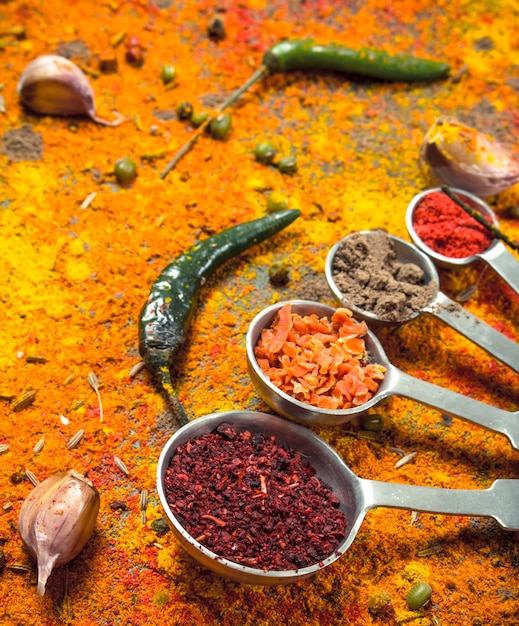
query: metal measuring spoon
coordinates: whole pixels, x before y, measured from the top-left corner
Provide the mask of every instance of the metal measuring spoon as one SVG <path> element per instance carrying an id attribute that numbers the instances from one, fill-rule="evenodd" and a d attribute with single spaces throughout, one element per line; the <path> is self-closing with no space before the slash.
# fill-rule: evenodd
<path id="1" fill-rule="evenodd" d="M 431 300 L 423 307 L 404 319 L 394 320 L 384 319 L 370 311 L 360 308 L 349 301 L 347 295 L 343 294 L 335 282 L 333 267 L 334 258 L 342 242 L 353 234 L 352 233 L 335 244 L 328 253 L 325 266 L 325 273 L 328 284 L 334 295 L 342 305 L 350 309 L 355 317 L 375 326 L 385 326 L 396 325 L 410 321 L 422 313 L 428 313 L 438 318 L 514 370 L 519 372 L 519 344 L 515 343 L 471 313 L 439 290 L 439 278 L 438 273 L 431 259 L 423 252 L 411 244 L 395 236 L 387 234 L 388 238 L 393 242 L 398 262 L 414 264 L 422 269 L 424 276 L 424 285 L 434 285 L 435 289 Z M 357 231 L 365 237 L 369 237 L 374 231 Z"/>
<path id="2" fill-rule="evenodd" d="M 459 258 L 448 257 L 439 253 L 425 245 L 414 229 L 413 220 L 413 214 L 423 198 L 434 192 L 442 192 L 441 187 L 426 190 L 414 196 L 407 209 L 406 216 L 406 226 L 410 236 L 415 245 L 432 259 L 438 266 L 450 269 L 471 264 L 478 260 L 482 260 L 494 269 L 513 290 L 519 294 L 519 264 L 515 258 L 507 249 L 502 241 L 498 239 L 494 239 L 488 248 L 481 252 L 467 257 Z M 462 201 L 467 202 L 493 224 L 497 227 L 498 223 L 497 217 L 489 205 L 475 195 L 462 190 L 452 189 L 452 192 L 459 196 Z"/>
<path id="3" fill-rule="evenodd" d="M 519 411 L 511 412 L 485 404 L 453 391 L 416 378 L 403 372 L 391 363 L 377 337 L 370 330 L 364 338 L 366 348 L 371 362 L 383 365 L 386 369 L 385 375 L 378 389 L 370 400 L 362 405 L 347 409 L 337 410 L 319 408 L 297 400 L 279 389 L 263 372 L 254 355 L 254 349 L 264 328 L 269 328 L 285 301 L 270 306 L 259 313 L 250 324 L 246 338 L 246 350 L 248 370 L 254 385 L 262 398 L 274 411 L 287 418 L 305 425 L 335 426 L 348 422 L 389 397 L 397 395 L 413 400 L 506 436 L 515 450 L 519 450 Z M 319 317 L 331 317 L 336 309 L 328 305 L 310 301 L 296 300 L 290 302 L 292 312 L 304 316 L 315 313 Z"/>
<path id="4" fill-rule="evenodd" d="M 157 489 L 162 507 L 176 538 L 187 552 L 200 563 L 221 575 L 243 583 L 262 585 L 274 585 L 298 582 L 315 574 L 339 559 L 353 542 L 367 512 L 375 507 L 384 507 L 447 515 L 487 517 L 493 517 L 504 529 L 519 530 L 519 480 L 509 479 L 497 479 L 490 488 L 485 490 L 465 490 L 417 486 L 385 482 L 360 478 L 353 473 L 332 447 L 305 427 L 269 414 L 252 411 L 229 411 L 201 417 L 183 426 L 171 437 L 162 450 L 157 466 Z M 239 432 L 245 430 L 274 437 L 302 455 L 316 470 L 316 475 L 330 488 L 340 501 L 340 508 L 346 515 L 346 527 L 343 539 L 335 552 L 325 560 L 305 568 L 277 571 L 266 571 L 235 563 L 207 549 L 188 533 L 170 509 L 166 499 L 164 483 L 166 472 L 177 447 L 191 439 L 213 431 L 223 423 L 233 424 Z"/>

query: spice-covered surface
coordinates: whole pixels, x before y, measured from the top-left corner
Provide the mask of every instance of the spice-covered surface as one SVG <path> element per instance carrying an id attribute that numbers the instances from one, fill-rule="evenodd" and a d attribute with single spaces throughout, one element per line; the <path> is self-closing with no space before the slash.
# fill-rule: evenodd
<path id="1" fill-rule="evenodd" d="M 342 558 L 310 580 L 286 587 L 246 587 L 220 578 L 188 559 L 165 527 L 154 485 L 159 451 L 177 425 L 144 369 L 138 372 L 137 318 L 154 279 L 171 260 L 209 234 L 264 215 L 268 193 L 303 213 L 288 229 L 232 260 L 207 281 L 177 364 L 174 388 L 192 420 L 211 412 L 244 408 L 265 410 L 246 373 L 244 332 L 257 311 L 276 300 L 302 296 L 332 302 L 322 274 L 328 248 L 352 230 L 383 228 L 407 240 L 405 210 L 412 197 L 427 185 L 417 161 L 423 136 L 438 115 L 446 115 L 487 131 L 519 154 L 518 12 L 515 2 L 349 2 L 220 2 L 168 2 L 45 3 L 31 1 L 0 3 L 1 112 L 0 167 L 0 265 L 2 309 L 0 364 L 0 620 L 6 624 L 189 624 L 260 625 L 275 624 L 519 624 L 518 533 L 504 531 L 493 521 L 379 509 L 369 512 L 353 545 Z M 519 461 L 505 438 L 404 399 L 395 397 L 376 409 L 385 419 L 382 431 L 364 431 L 358 421 L 339 427 L 315 429 L 361 477 L 429 486 L 475 489 L 488 487 L 495 478 L 519 478 Z M 363 45 L 441 60 L 452 65 L 452 78 L 431 83 L 386 83 L 322 72 L 274 74 L 253 87 L 232 109 L 232 131 L 223 142 L 204 136 L 164 180 L 159 175 L 172 155 L 195 131 L 175 114 L 179 103 L 190 102 L 195 111 L 211 110 L 254 72 L 265 51 L 283 37 L 308 37 L 355 47 Z M 76 560 L 52 573 L 44 597 L 36 594 L 34 568 L 17 532 L 17 513 L 32 487 L 26 469 L 40 480 L 69 468 L 86 474 L 100 492 L 102 506 L 93 536 Z M 519 377 L 437 320 L 423 315 L 404 327 L 377 330 L 392 361 L 407 372 L 507 410 L 519 409 Z M 42 118 L 20 107 L 15 83 L 32 57 L 62 53 L 84 68 L 96 93 L 97 114 L 104 119 L 129 118 L 116 128 L 85 119 Z M 519 298 L 488 268 L 465 307 L 512 339 L 518 341 Z M 517 185 L 490 199 L 504 233 L 519 239 Z M 272 141 L 280 158 L 297 157 L 297 172 L 289 173 L 258 162 L 252 154 L 259 141 Z M 441 289 L 453 297 L 478 281 L 482 266 L 441 274 Z M 432 586 L 431 602 L 418 611 L 409 609 L 405 595 L 420 580 Z M 137 165 L 137 180 L 122 187 L 113 174 L 115 161 L 128 155 Z M 268 274 L 277 263 L 288 269 L 289 282 L 270 283 Z M 166 87 L 160 75 L 164 64 L 175 65 L 177 77 Z M 411 462 L 395 467 L 402 454 L 415 453 Z"/>

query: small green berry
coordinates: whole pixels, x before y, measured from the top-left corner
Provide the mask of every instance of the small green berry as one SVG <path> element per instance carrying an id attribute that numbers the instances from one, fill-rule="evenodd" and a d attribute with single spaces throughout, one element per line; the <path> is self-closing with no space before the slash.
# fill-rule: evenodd
<path id="1" fill-rule="evenodd" d="M 276 154 L 276 150 L 272 143 L 267 141 L 259 144 L 255 147 L 254 152 L 254 156 L 257 161 L 264 164 L 271 164 Z"/>
<path id="2" fill-rule="evenodd" d="M 201 126 L 207 119 L 208 117 L 208 113 L 204 111 L 196 113 L 194 112 L 191 117 L 191 122 L 193 126 L 193 127 L 197 128 Z"/>
<path id="3" fill-rule="evenodd" d="M 176 76 L 176 70 L 174 66 L 170 65 L 163 65 L 161 72 L 161 78 L 164 85 L 171 83 L 175 80 Z"/>
<path id="4" fill-rule="evenodd" d="M 215 139 L 225 139 L 231 131 L 232 122 L 232 118 L 230 114 L 222 113 L 212 120 L 209 126 L 211 136 Z"/>
<path id="5" fill-rule="evenodd" d="M 432 587 L 427 583 L 422 581 L 413 585 L 407 594 L 406 599 L 409 608 L 413 610 L 417 610 L 421 608 L 430 600 L 432 593 Z"/>
<path id="6" fill-rule="evenodd" d="M 288 203 L 285 198 L 283 198 L 280 194 L 272 193 L 267 196 L 267 204 L 266 209 L 268 214 L 273 213 L 279 211 L 288 209 Z"/>
<path id="7" fill-rule="evenodd" d="M 118 160 L 117 160 L 114 166 L 114 173 L 117 180 L 120 184 L 127 184 L 132 182 L 136 178 L 137 174 L 137 168 L 134 160 L 128 157 L 124 157 Z"/>
<path id="8" fill-rule="evenodd" d="M 187 102 L 183 102 L 178 105 L 177 110 L 177 115 L 180 120 L 186 120 L 190 119 L 193 113 L 193 107 L 191 103 Z"/>
<path id="9" fill-rule="evenodd" d="M 382 430 L 384 427 L 384 421 L 381 415 L 377 414 L 367 414 L 361 417 L 361 429 L 374 432 Z"/>
<path id="10" fill-rule="evenodd" d="M 297 170 L 297 161 L 295 155 L 291 155 L 283 158 L 278 161 L 277 166 L 278 170 L 282 173 L 289 174 L 294 174 Z"/>

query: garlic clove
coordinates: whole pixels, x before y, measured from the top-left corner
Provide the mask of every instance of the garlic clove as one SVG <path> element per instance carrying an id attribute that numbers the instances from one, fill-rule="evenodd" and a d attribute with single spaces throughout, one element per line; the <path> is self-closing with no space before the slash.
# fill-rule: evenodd
<path id="1" fill-rule="evenodd" d="M 68 470 L 51 476 L 37 485 L 22 504 L 18 520 L 19 533 L 26 548 L 32 556 L 36 558 L 38 567 L 38 579 L 37 590 L 39 595 L 43 595 L 48 578 L 55 567 L 69 562 L 78 555 L 92 534 L 100 507 L 99 493 L 89 480 L 74 470 Z"/>
<path id="2" fill-rule="evenodd" d="M 122 122 L 124 118 L 120 116 L 112 122 L 99 118 L 95 111 L 94 92 L 85 74 L 80 68 L 67 58 L 56 55 L 44 55 L 36 58 L 28 64 L 22 73 L 17 86 L 17 92 L 23 104 L 36 113 L 60 116 L 86 115 L 96 122 L 104 125 L 115 126 Z"/>
<path id="3" fill-rule="evenodd" d="M 480 197 L 488 197 L 504 191 L 519 181 L 519 161 L 497 141 L 488 135 L 450 118 L 439 118 L 426 133 L 420 151 L 420 163 L 425 175 L 430 177 L 434 182 L 466 190 Z"/>

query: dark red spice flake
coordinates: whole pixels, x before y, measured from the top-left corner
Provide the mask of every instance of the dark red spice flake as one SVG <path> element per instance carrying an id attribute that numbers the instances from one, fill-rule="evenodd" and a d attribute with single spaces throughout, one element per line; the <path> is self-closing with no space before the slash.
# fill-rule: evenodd
<path id="1" fill-rule="evenodd" d="M 467 213 L 445 194 L 439 191 L 426 194 L 413 212 L 413 228 L 425 245 L 439 254 L 452 258 L 465 258 L 484 251 L 493 241 L 492 234 Z M 476 209 L 478 207 L 463 197 L 464 202 Z"/>
<path id="2" fill-rule="evenodd" d="M 247 431 L 239 432 L 233 424 L 222 424 L 213 432 L 191 439 L 177 449 L 166 472 L 164 484 L 167 501 L 174 515 L 191 536 L 219 556 L 241 564 L 268 571 L 292 570 L 320 563 L 334 552 L 343 540 L 346 528 L 346 516 L 340 511 L 338 498 L 316 475 L 315 468 L 297 453 L 273 437 Z"/>

